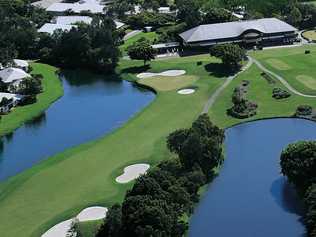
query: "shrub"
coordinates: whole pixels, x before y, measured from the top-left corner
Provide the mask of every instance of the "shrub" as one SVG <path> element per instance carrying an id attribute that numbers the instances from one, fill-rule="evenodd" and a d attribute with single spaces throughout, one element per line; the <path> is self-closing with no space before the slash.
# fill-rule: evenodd
<path id="1" fill-rule="evenodd" d="M 301 105 L 297 107 L 295 115 L 298 116 L 307 116 L 312 114 L 312 107 L 308 105 Z"/>
<path id="2" fill-rule="evenodd" d="M 310 54 L 312 52 L 309 50 L 305 50 L 305 54 Z"/>
<path id="3" fill-rule="evenodd" d="M 274 88 L 272 94 L 273 94 L 272 97 L 276 99 L 282 99 L 290 97 L 292 95 L 289 92 L 280 88 Z"/>

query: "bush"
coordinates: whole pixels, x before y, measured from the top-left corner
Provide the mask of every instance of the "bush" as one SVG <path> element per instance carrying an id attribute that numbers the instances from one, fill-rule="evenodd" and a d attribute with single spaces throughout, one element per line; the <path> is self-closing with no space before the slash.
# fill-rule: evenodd
<path id="1" fill-rule="evenodd" d="M 310 54 L 312 52 L 309 50 L 305 50 L 305 54 Z"/>
<path id="2" fill-rule="evenodd" d="M 275 79 L 274 79 L 268 74 L 264 72 L 262 72 L 261 75 L 265 80 L 268 80 L 266 81 L 270 84 L 275 84 L 276 83 Z"/>
<path id="3" fill-rule="evenodd" d="M 308 105 L 301 105 L 297 107 L 296 111 L 295 116 L 305 116 L 312 115 L 312 107 Z"/>
<path id="4" fill-rule="evenodd" d="M 290 97 L 292 95 L 289 92 L 280 88 L 274 88 L 272 94 L 273 94 L 272 97 L 276 99 L 282 99 Z"/>
<path id="5" fill-rule="evenodd" d="M 37 102 L 37 99 L 35 95 L 31 95 L 29 96 L 25 96 L 19 103 L 19 105 L 23 106 L 35 103 Z"/>

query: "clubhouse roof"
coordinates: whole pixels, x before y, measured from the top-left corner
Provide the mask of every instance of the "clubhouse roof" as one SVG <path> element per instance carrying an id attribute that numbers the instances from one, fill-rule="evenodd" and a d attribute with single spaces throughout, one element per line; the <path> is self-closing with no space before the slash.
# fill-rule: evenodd
<path id="1" fill-rule="evenodd" d="M 223 23 L 201 25 L 184 32 L 180 34 L 180 36 L 184 42 L 188 44 L 201 42 L 205 42 L 220 41 L 232 39 L 237 39 L 248 32 L 256 32 L 260 34 L 267 35 L 283 34 L 290 32 L 295 32 L 298 30 L 290 25 L 278 19 L 274 18 L 263 18 L 263 19 L 244 21 L 239 21 Z"/>

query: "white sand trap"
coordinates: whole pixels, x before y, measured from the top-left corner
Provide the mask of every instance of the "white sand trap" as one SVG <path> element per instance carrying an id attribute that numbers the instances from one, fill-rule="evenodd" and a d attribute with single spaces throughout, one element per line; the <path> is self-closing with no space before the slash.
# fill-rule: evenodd
<path id="1" fill-rule="evenodd" d="M 174 77 L 183 75 L 187 72 L 184 70 L 169 70 L 159 73 L 149 73 L 151 72 L 141 73 L 136 76 L 141 79 L 148 78 L 156 76 L 159 76 Z"/>
<path id="2" fill-rule="evenodd" d="M 146 164 L 133 164 L 135 165 L 128 166 L 124 168 L 124 173 L 116 178 L 116 182 L 121 183 L 127 183 L 137 178 L 141 175 L 145 174 L 146 172 L 150 167 L 150 165 Z"/>
<path id="3" fill-rule="evenodd" d="M 108 210 L 107 208 L 98 206 L 94 206 L 96 207 L 90 207 L 83 210 L 78 214 L 76 218 L 80 221 L 79 222 L 89 221 L 96 220 L 104 219 Z"/>
<path id="4" fill-rule="evenodd" d="M 196 91 L 193 89 L 182 89 L 177 92 L 177 93 L 182 95 L 186 95 L 194 93 Z"/>
<path id="5" fill-rule="evenodd" d="M 65 221 L 64 221 L 56 225 L 51 228 L 40 237 L 66 237 L 69 230 L 70 230 L 73 220 L 74 219 L 70 219 Z"/>
<path id="6" fill-rule="evenodd" d="M 80 222 L 97 220 L 105 218 L 108 210 L 107 208 L 98 206 L 94 206 L 96 207 L 89 207 L 81 211 L 76 217 L 76 219 Z M 67 237 L 68 232 L 71 228 L 73 220 L 75 219 L 70 219 L 57 224 L 51 228 L 40 237 Z"/>

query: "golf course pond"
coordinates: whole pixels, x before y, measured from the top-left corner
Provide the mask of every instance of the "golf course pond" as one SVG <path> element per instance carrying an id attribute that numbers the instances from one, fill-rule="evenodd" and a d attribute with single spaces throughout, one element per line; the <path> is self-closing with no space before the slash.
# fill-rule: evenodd
<path id="1" fill-rule="evenodd" d="M 17 174 L 48 157 L 63 151 L 68 148 L 87 142 L 94 140 L 109 133 L 123 124 L 134 115 L 148 105 L 155 97 L 152 92 L 136 87 L 132 83 L 121 80 L 110 80 L 101 75 L 97 75 L 82 71 L 65 71 L 60 76 L 62 80 L 65 94 L 41 115 L 3 138 L 0 154 L 0 181 Z"/>
<path id="2" fill-rule="evenodd" d="M 226 159 L 219 175 L 209 187 L 195 211 L 190 223 L 189 236 L 207 237 L 212 236 L 229 237 L 233 236 L 252 237 L 279 237 L 283 236 L 292 237 L 304 237 L 305 228 L 302 223 L 302 206 L 293 188 L 280 173 L 279 159 L 281 152 L 288 144 L 301 140 L 316 140 L 316 124 L 310 121 L 295 119 L 271 119 L 242 124 L 226 130 L 226 140 L 225 145 Z"/>

